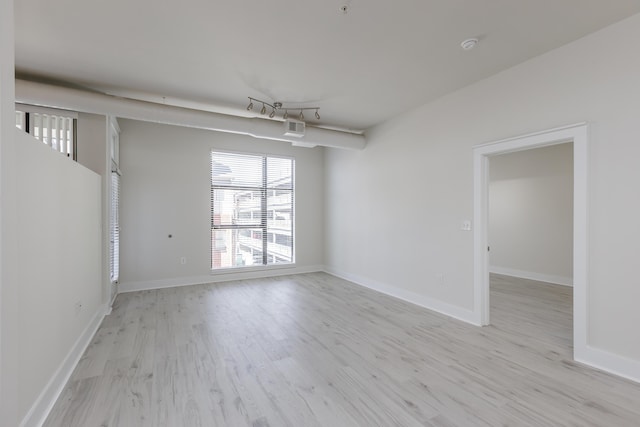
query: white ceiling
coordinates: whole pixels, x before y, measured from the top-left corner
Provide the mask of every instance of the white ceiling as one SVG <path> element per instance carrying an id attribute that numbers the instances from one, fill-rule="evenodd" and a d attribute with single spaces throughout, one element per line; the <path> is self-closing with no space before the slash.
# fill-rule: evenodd
<path id="1" fill-rule="evenodd" d="M 111 94 L 245 116 L 248 95 L 270 101 L 296 102 L 320 107 L 321 121 L 306 113 L 308 124 L 355 130 L 363 130 L 403 112 L 569 42 L 640 11 L 640 0 L 255 0 L 55 0 L 15 0 L 16 51 L 17 75 L 78 85 Z M 480 38 L 480 44 L 473 51 L 462 51 L 459 42 L 470 37 Z M 345 15 L 339 9 L 345 3 L 349 9 Z"/>

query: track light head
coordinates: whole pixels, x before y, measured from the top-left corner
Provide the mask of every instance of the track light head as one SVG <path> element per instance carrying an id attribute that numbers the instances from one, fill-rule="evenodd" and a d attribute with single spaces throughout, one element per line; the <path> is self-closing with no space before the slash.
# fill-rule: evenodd
<path id="1" fill-rule="evenodd" d="M 274 119 L 280 110 L 284 110 L 282 117 L 283 120 L 289 120 L 289 110 L 300 112 L 298 114 L 293 116 L 301 121 L 305 120 L 304 110 L 314 111 L 315 109 L 314 115 L 317 120 L 320 120 L 319 107 L 315 106 L 307 106 L 301 105 L 297 106 L 293 105 L 289 106 L 284 105 L 285 103 L 278 101 L 272 103 L 259 99 L 251 97 L 246 97 L 249 99 L 249 103 L 246 108 L 247 111 L 252 111 L 254 107 L 254 102 L 262 105 L 259 111 L 260 115 L 268 115 L 269 119 Z M 268 114 L 266 109 L 270 109 Z"/>

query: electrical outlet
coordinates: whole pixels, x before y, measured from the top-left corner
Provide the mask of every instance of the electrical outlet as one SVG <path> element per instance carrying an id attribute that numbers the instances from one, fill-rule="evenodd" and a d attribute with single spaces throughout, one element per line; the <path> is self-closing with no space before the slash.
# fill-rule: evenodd
<path id="1" fill-rule="evenodd" d="M 185 265 L 187 262 L 187 258 L 185 257 L 181 257 L 180 259 L 180 263 L 181 265 Z"/>
<path id="2" fill-rule="evenodd" d="M 435 275 L 436 277 L 437 283 L 440 285 L 444 285 L 445 281 L 445 276 L 443 273 L 439 273 Z"/>
<path id="3" fill-rule="evenodd" d="M 471 225 L 471 221 L 469 220 L 463 220 L 461 224 L 461 230 L 466 231 L 471 231 L 472 226 Z"/>

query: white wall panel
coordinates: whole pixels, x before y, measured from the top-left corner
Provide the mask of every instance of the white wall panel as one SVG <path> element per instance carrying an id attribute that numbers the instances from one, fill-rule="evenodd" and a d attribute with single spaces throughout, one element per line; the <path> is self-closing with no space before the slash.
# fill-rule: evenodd
<path id="1" fill-rule="evenodd" d="M 490 158 L 489 209 L 489 234 L 491 271 L 499 273 L 568 285 L 572 284 L 573 270 L 573 155 L 572 144 L 568 143 L 496 156 Z"/>
<path id="2" fill-rule="evenodd" d="M 323 148 L 296 148 L 287 143 L 263 140 L 259 142 L 249 137 L 183 127 L 128 120 L 119 120 L 121 129 L 120 142 L 122 180 L 121 221 L 121 290 L 127 290 L 212 281 L 218 280 L 222 276 L 210 275 L 210 153 L 212 149 L 291 156 L 295 158 L 295 231 L 296 267 L 305 270 L 322 268 L 324 244 L 324 165 Z M 232 274 L 224 276 L 225 281 L 234 278 Z M 180 262 L 182 257 L 186 257 L 186 265 Z"/>
<path id="3" fill-rule="evenodd" d="M 640 56 L 631 53 L 637 50 L 636 41 L 640 36 L 640 14 L 624 21 L 411 111 L 367 132 L 367 148 L 360 153 L 329 149 L 326 156 L 327 225 L 326 262 L 329 267 L 354 277 L 363 277 L 462 309 L 473 310 L 473 258 L 472 233 L 460 230 L 460 221 L 473 217 L 473 146 L 488 142 L 586 121 L 590 122 L 589 207 L 589 345 L 640 363 L 640 340 L 629 334 L 629 325 L 640 324 L 637 256 L 640 252 L 640 199 L 637 195 L 640 176 L 637 160 L 640 156 L 640 84 Z"/>

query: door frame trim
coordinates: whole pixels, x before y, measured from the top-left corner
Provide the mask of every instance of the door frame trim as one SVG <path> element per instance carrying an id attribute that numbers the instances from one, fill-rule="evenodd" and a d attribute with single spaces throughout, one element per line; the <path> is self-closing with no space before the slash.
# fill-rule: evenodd
<path id="1" fill-rule="evenodd" d="M 488 325 L 490 321 L 488 232 L 489 161 L 492 156 L 565 143 L 573 142 L 573 163 L 574 167 L 573 184 L 573 341 L 575 360 L 584 360 L 587 352 L 588 314 L 588 141 L 588 123 L 578 123 L 572 125 L 483 144 L 473 147 L 474 181 L 474 315 L 477 325 Z"/>

